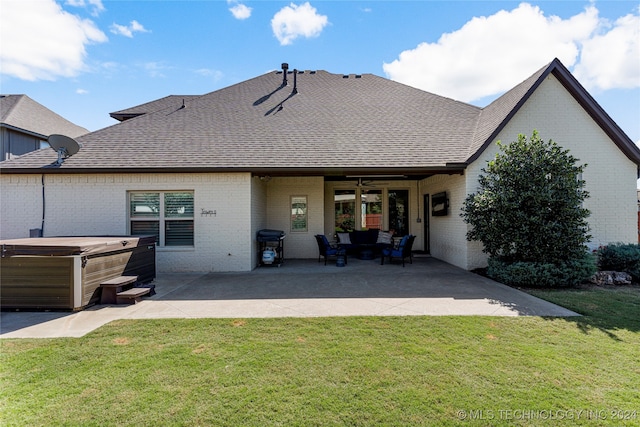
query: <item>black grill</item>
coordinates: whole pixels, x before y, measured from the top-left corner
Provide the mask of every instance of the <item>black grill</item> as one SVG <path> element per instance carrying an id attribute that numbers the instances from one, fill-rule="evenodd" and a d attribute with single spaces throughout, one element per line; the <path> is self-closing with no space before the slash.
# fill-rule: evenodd
<path id="1" fill-rule="evenodd" d="M 276 230 L 265 229 L 257 231 L 257 242 L 277 242 L 285 238 L 286 234 L 281 230 Z"/>
<path id="2" fill-rule="evenodd" d="M 286 235 L 284 231 L 278 230 L 264 229 L 258 231 L 256 238 L 259 248 L 260 265 L 267 265 L 280 267 L 284 261 L 283 243 Z M 272 250 L 274 256 L 264 257 L 265 253 L 268 249 Z"/>

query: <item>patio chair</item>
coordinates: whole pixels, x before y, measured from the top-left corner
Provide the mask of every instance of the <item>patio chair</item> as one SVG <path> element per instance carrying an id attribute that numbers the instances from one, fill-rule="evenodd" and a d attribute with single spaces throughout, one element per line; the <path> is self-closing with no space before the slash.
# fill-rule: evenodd
<path id="1" fill-rule="evenodd" d="M 383 249 L 381 255 L 381 265 L 384 265 L 384 261 L 385 257 L 389 257 L 390 264 L 394 258 L 402 260 L 402 266 L 405 267 L 405 259 L 409 258 L 410 263 L 412 264 L 412 247 L 416 236 L 412 235 L 405 235 L 401 240 L 396 247 L 388 248 Z"/>
<path id="2" fill-rule="evenodd" d="M 318 262 L 320 262 L 322 257 L 324 257 L 325 265 L 327 265 L 327 258 L 334 255 L 337 259 L 338 256 L 344 256 L 345 264 L 347 263 L 347 258 L 346 251 L 342 248 L 330 244 L 326 236 L 322 235 L 315 235 L 318 246 L 319 251 L 319 255 Z"/>

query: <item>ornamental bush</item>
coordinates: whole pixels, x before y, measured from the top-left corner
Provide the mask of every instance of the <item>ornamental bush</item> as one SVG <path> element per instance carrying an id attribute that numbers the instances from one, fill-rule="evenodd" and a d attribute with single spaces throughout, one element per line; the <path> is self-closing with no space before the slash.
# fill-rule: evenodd
<path id="1" fill-rule="evenodd" d="M 584 252 L 582 257 L 558 261 L 554 263 L 522 261 L 513 262 L 505 261 L 495 257 L 489 259 L 488 264 L 487 274 L 496 280 L 511 286 L 538 287 L 563 287 L 574 286 L 583 282 L 594 275 L 597 271 L 595 257 L 588 252 Z"/>
<path id="2" fill-rule="evenodd" d="M 597 250 L 598 266 L 601 271 L 616 271 L 629 273 L 635 282 L 640 282 L 640 245 L 636 244 L 613 243 L 606 246 L 602 247 Z"/>
<path id="3" fill-rule="evenodd" d="M 584 188 L 585 182 L 580 178 L 586 165 L 577 165 L 578 160 L 552 140 L 544 142 L 535 129 L 530 139 L 520 133 L 517 141 L 507 144 L 497 143 L 501 151 L 481 171 L 478 192 L 469 195 L 463 205 L 461 216 L 470 227 L 467 236 L 467 240 L 477 240 L 483 242 L 483 250 L 492 260 L 494 267 L 487 272 L 500 275 L 500 281 L 511 284 L 521 284 L 530 283 L 532 279 L 527 279 L 525 274 L 534 274 L 538 283 L 551 283 L 554 279 L 559 284 L 574 283 L 576 274 L 569 271 L 566 265 L 583 265 L 587 252 L 586 243 L 590 240 L 589 227 L 586 219 L 590 213 L 583 206 L 583 201 L 590 196 Z M 586 281 L 588 268 L 579 268 L 581 279 Z"/>

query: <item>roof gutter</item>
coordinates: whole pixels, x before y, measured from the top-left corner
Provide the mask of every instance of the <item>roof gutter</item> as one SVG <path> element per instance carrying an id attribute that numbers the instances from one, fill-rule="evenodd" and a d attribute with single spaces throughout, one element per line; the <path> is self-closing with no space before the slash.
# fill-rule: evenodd
<path id="1" fill-rule="evenodd" d="M 287 176 L 327 176 L 366 175 L 395 175 L 418 176 L 440 174 L 463 174 L 468 164 L 464 163 L 449 163 L 443 166 L 378 168 L 374 167 L 345 168 L 339 167 L 317 167 L 313 168 L 297 167 L 272 168 L 266 167 L 223 167 L 219 168 L 209 167 L 158 168 L 79 168 L 61 167 L 23 168 L 0 168 L 0 174 L 113 174 L 132 173 L 138 174 L 149 173 L 163 174 L 186 173 L 250 173 L 254 175 Z"/>
<path id="2" fill-rule="evenodd" d="M 23 133 L 28 135 L 33 136 L 45 141 L 47 140 L 48 136 L 32 131 L 31 131 L 21 128 L 5 123 L 1 123 L 0 128 L 5 128 Z"/>

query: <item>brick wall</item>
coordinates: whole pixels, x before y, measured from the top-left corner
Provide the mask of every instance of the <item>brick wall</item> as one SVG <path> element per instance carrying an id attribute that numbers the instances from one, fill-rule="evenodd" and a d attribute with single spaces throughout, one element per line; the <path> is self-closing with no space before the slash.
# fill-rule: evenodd
<path id="1" fill-rule="evenodd" d="M 284 242 L 284 258 L 312 258 L 317 257 L 317 245 L 313 235 L 323 233 L 324 215 L 324 177 L 282 177 L 274 178 L 266 184 L 268 193 L 267 204 L 267 229 L 283 230 L 287 235 Z M 308 226 L 307 231 L 291 231 L 291 196 L 307 196 L 308 210 Z"/>
<path id="2" fill-rule="evenodd" d="M 252 195 L 250 174 L 135 174 L 45 175 L 46 217 L 43 236 L 78 235 L 119 235 L 128 233 L 127 214 L 127 191 L 142 190 L 160 190 L 164 191 L 187 190 L 194 191 L 194 216 L 195 238 L 194 248 L 157 248 L 157 268 L 159 272 L 177 272 L 242 271 L 251 269 L 253 250 L 250 222 L 252 213 Z M 0 238 L 5 239 L 29 237 L 29 228 L 40 228 L 42 215 L 42 188 L 40 175 L 12 175 L 2 174 L 0 178 L 1 188 L 0 211 L 1 219 Z M 216 211 L 216 216 L 204 216 L 200 214 L 202 209 Z"/>
<path id="3" fill-rule="evenodd" d="M 449 210 L 447 216 L 431 216 L 431 211 L 425 212 L 424 216 L 429 216 L 430 252 L 432 256 L 465 269 L 467 265 L 467 254 L 468 246 L 466 240 L 467 227 L 460 217 L 460 209 L 466 196 L 466 181 L 464 175 L 437 175 L 423 180 L 420 187 L 422 194 L 428 194 L 432 197 L 435 193 L 446 192 L 449 200 Z"/>
<path id="4" fill-rule="evenodd" d="M 41 175 L 14 175 L 0 174 L 0 238 L 4 239 L 29 237 L 29 229 L 41 228 L 43 203 L 42 202 L 42 192 Z"/>
<path id="5" fill-rule="evenodd" d="M 260 262 L 258 250 L 259 250 L 258 244 L 256 238 L 258 230 L 269 228 L 268 226 L 267 209 L 267 183 L 259 177 L 253 177 L 251 183 L 252 183 L 251 198 L 251 243 L 252 251 L 251 266 L 257 266 Z"/>

